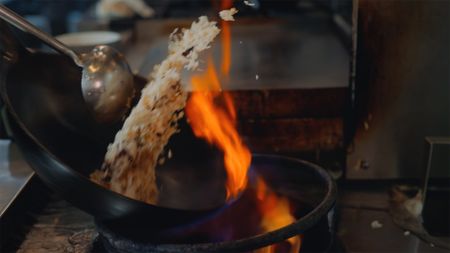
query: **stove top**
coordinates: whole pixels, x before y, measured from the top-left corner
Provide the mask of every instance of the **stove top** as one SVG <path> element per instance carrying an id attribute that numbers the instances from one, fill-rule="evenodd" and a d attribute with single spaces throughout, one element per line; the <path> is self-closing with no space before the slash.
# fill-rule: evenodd
<path id="1" fill-rule="evenodd" d="M 31 211 L 26 214 L 28 218 L 34 219 L 35 223 L 31 225 L 22 242 L 19 246 L 18 252 L 46 252 L 50 253 L 57 252 L 108 252 L 119 253 L 130 252 L 125 248 L 118 249 L 112 245 L 106 237 L 117 236 L 111 235 L 111 231 L 96 227 L 94 220 L 91 216 L 74 207 L 54 194 L 52 194 L 46 207 L 36 212 Z M 317 251 L 313 250 L 301 252 L 344 252 L 342 246 L 339 241 L 330 242 L 329 250 L 325 251 Z M 138 247 L 144 247 L 143 244 L 136 243 Z M 142 252 L 153 252 L 143 248 Z M 42 187 L 42 185 L 35 187 Z"/>

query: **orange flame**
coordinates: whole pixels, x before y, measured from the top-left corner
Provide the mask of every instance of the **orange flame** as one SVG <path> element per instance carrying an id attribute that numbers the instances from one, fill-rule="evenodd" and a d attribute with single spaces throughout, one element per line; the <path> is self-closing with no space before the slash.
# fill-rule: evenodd
<path id="1" fill-rule="evenodd" d="M 222 63 L 221 68 L 222 74 L 227 75 L 228 75 L 230 71 L 231 61 L 231 33 L 229 24 L 225 21 L 222 21 L 222 58 Z"/>
<path id="2" fill-rule="evenodd" d="M 191 83 L 194 90 L 189 99 L 186 106 L 186 114 L 195 135 L 202 138 L 215 145 L 223 151 L 224 155 L 224 163 L 228 176 L 226 185 L 227 193 L 227 199 L 236 197 L 239 193 L 245 189 L 247 182 L 247 171 L 250 165 L 251 159 L 251 153 L 243 143 L 235 127 L 236 123 L 236 114 L 233 102 L 230 95 L 225 92 L 221 92 L 221 85 L 212 60 L 209 59 L 206 71 L 201 75 L 196 75 L 191 78 Z M 231 34 L 228 22 L 222 21 L 222 61 L 221 72 L 225 77 L 229 74 L 231 62 Z M 232 7 L 232 0 L 221 1 L 221 8 L 226 9 Z M 216 104 L 217 100 L 222 100 L 223 106 Z"/>
<path id="3" fill-rule="evenodd" d="M 228 177 L 226 186 L 227 190 L 227 198 L 232 198 L 237 196 L 240 192 L 244 190 L 247 184 L 247 171 L 251 162 L 251 153 L 243 143 L 235 127 L 236 123 L 236 112 L 230 94 L 222 91 L 218 75 L 213 62 L 210 58 L 205 72 L 200 75 L 196 75 L 191 78 L 191 84 L 194 90 L 191 95 L 187 103 L 185 111 L 193 131 L 196 136 L 204 139 L 220 148 L 224 153 L 224 162 Z M 296 220 L 290 212 L 289 202 L 287 198 L 279 197 L 269 189 L 263 180 L 259 178 L 256 185 L 259 211 L 262 215 L 261 228 L 266 232 L 272 231 L 292 223 Z M 230 24 L 226 21 L 221 20 L 222 32 L 222 50 L 221 73 L 225 78 L 229 75 L 231 63 L 231 35 Z M 296 236 L 286 240 L 290 245 L 290 253 L 299 252 L 301 245 L 301 236 Z M 275 253 L 277 249 L 277 245 L 272 245 L 255 251 L 255 253 Z M 220 6 L 222 10 L 231 8 L 233 0 L 222 0 Z M 222 102 L 220 105 L 216 102 L 219 100 Z"/>
<path id="4" fill-rule="evenodd" d="M 221 26 L 222 30 L 221 34 L 222 40 L 221 38 L 222 44 L 222 59 L 221 70 L 222 74 L 227 75 L 228 75 L 230 71 L 231 61 L 231 33 L 229 21 L 221 20 Z M 222 10 L 231 8 L 233 4 L 233 0 L 224 0 L 222 1 L 221 2 L 221 8 Z"/>
<path id="5" fill-rule="evenodd" d="M 265 232 L 269 232 L 280 228 L 290 224 L 296 220 L 290 211 L 290 205 L 288 199 L 284 197 L 278 197 L 275 193 L 270 191 L 265 182 L 260 178 L 258 178 L 256 184 L 256 192 L 258 200 L 259 210 L 262 215 L 261 227 Z M 290 253 L 296 253 L 300 251 L 301 243 L 301 235 L 292 237 L 287 240 L 290 245 Z M 254 252 L 256 253 L 276 253 L 276 244 L 265 247 Z"/>
<path id="6" fill-rule="evenodd" d="M 192 77 L 191 82 L 195 91 L 191 94 L 186 107 L 186 114 L 195 135 L 204 139 L 220 148 L 224 153 L 224 164 L 228 174 L 226 189 L 227 187 L 227 198 L 232 198 L 237 196 L 241 191 L 245 189 L 247 182 L 247 173 L 251 160 L 251 153 L 243 143 L 235 127 L 236 116 L 231 98 L 227 93 L 220 93 L 220 84 L 212 60 L 209 60 L 207 69 L 204 74 Z M 221 106 L 216 103 L 217 99 L 223 99 L 225 106 Z"/>
<path id="7" fill-rule="evenodd" d="M 221 3 L 221 10 L 227 9 L 231 8 L 233 4 L 233 0 L 222 0 Z"/>

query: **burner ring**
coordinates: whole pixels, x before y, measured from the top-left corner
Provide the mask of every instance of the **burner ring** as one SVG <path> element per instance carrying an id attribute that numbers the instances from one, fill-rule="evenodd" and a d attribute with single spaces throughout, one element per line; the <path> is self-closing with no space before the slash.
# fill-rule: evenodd
<path id="1" fill-rule="evenodd" d="M 282 228 L 270 232 L 249 237 L 230 241 L 199 243 L 183 243 L 179 244 L 173 243 L 149 243 L 130 240 L 114 232 L 106 225 L 100 222 L 96 222 L 99 233 L 106 248 L 113 252 L 118 252 L 122 253 L 131 252 L 156 252 L 160 253 L 195 252 L 237 252 L 253 250 L 259 248 L 283 241 L 291 237 L 304 233 L 316 225 L 320 220 L 325 218 L 334 205 L 337 192 L 336 186 L 334 182 L 325 170 L 314 164 L 296 159 L 273 155 L 264 155 L 254 154 L 252 165 L 257 164 L 274 164 L 281 165 L 285 167 L 305 168 L 316 175 L 323 182 L 326 192 L 320 203 L 316 205 L 314 209 L 293 223 Z"/>

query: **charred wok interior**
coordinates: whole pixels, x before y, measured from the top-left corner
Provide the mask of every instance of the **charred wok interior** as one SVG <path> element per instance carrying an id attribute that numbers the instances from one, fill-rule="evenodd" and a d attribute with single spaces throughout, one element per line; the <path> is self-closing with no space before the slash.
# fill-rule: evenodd
<path id="1" fill-rule="evenodd" d="M 449 249 L 450 129 L 449 30 L 442 25 L 450 22 L 450 3 L 445 1 L 319 0 L 223 0 L 217 1 L 157 0 L 131 0 L 47 1 L 31 4 L 16 0 L 0 1 L 51 35 L 68 34 L 62 37 L 76 52 L 84 52 L 100 42 L 114 47 L 123 53 L 135 75 L 136 95 L 130 103 L 150 112 L 159 107 L 152 117 L 131 116 L 113 124 L 98 123 L 84 100 L 80 87 L 81 70 L 67 58 L 50 50 L 31 36 L 8 25 L 0 17 L 0 90 L 1 94 L 0 147 L 0 252 L 247 252 L 258 253 L 331 252 L 445 252 Z M 206 26 L 184 40 L 212 45 L 198 50 L 188 43 L 173 43 L 174 37 L 182 40 L 184 31 L 201 16 L 207 16 L 211 30 L 221 29 L 218 34 L 207 32 Z M 157 190 L 151 199 L 138 197 L 142 182 L 153 182 Z M 162 150 L 155 148 L 156 157 L 151 151 L 165 131 L 175 130 Z M 178 108 L 164 116 L 164 107 L 158 101 L 178 103 Z M 153 166 L 138 166 L 136 161 L 148 159 L 150 153 Z M 123 124 L 131 117 L 144 124 Z M 164 96 L 164 87 L 173 89 L 172 96 Z M 153 139 L 143 130 L 156 129 Z M 102 181 L 91 180 L 94 170 Z M 116 150 L 108 158 L 108 144 Z M 112 158 L 118 158 L 115 166 L 109 166 Z M 138 152 L 145 145 L 151 152 Z M 107 36 L 98 30 L 116 32 Z M 122 128 L 127 135 L 115 136 Z M 180 70 L 189 65 L 193 71 Z M 176 119 L 177 124 L 162 119 Z M 91 32 L 80 36 L 77 32 Z"/>

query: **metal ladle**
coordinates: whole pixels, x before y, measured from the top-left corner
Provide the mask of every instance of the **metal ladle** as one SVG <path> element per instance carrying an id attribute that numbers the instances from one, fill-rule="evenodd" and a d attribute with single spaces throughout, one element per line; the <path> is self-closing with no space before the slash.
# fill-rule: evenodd
<path id="1" fill-rule="evenodd" d="M 57 51 L 70 57 L 78 66 L 82 68 L 81 89 L 85 101 L 91 109 L 97 121 L 104 123 L 112 123 L 120 120 L 130 107 L 131 101 L 134 95 L 134 87 L 133 76 L 125 57 L 119 52 L 113 48 L 105 45 L 96 46 L 91 52 L 79 55 L 62 43 L 39 29 L 27 21 L 21 16 L 0 4 L 0 18 L 23 31 L 32 34 L 43 42 Z"/>

